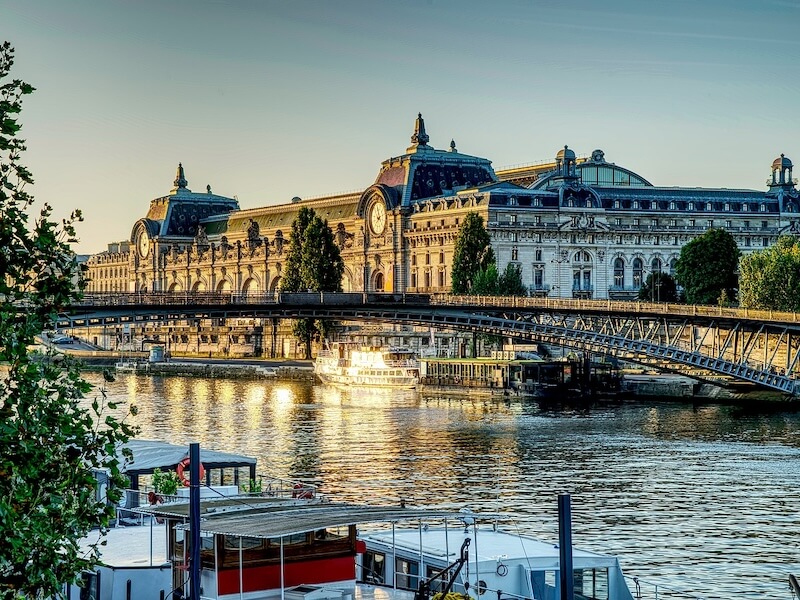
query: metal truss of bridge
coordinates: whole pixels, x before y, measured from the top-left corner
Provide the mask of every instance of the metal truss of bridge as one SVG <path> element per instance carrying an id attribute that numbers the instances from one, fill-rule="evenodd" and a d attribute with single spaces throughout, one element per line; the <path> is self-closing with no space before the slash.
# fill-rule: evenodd
<path id="1" fill-rule="evenodd" d="M 89 327 L 115 324 L 234 318 L 309 318 L 408 324 L 446 329 L 472 331 L 570 347 L 689 374 L 697 378 L 711 380 L 722 376 L 759 385 L 793 395 L 799 395 L 798 362 L 800 358 L 800 314 L 717 307 L 651 303 L 535 298 L 513 298 L 362 293 L 225 294 L 205 293 L 179 294 L 115 294 L 88 294 L 82 303 L 73 306 L 60 318 L 58 325 Z"/>

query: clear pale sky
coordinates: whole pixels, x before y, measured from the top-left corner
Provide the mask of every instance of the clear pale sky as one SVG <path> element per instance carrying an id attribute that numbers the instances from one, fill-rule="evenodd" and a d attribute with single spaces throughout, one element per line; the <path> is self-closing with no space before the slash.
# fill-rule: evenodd
<path id="1" fill-rule="evenodd" d="M 22 134 L 29 146 L 23 162 L 34 172 L 36 201 L 51 203 L 60 217 L 77 207 L 85 212 L 77 252 L 101 252 L 108 242 L 128 239 L 135 219 L 145 216 L 151 199 L 168 193 L 181 160 L 191 189 L 238 197 L 242 209 L 369 187 L 384 159 L 402 154 L 409 144 L 417 111 L 423 114 L 433 147 L 447 148 L 453 137 L 460 152 L 490 158 L 496 168 L 551 159 L 565 143 L 583 156 L 600 147 L 608 160 L 636 171 L 657 185 L 764 189 L 772 160 L 782 152 L 800 164 L 800 0 L 608 0 L 476 2 L 468 0 L 322 1 L 0 0 L 0 33 L 17 48 L 13 76 L 28 81 L 38 90 L 24 101 Z"/>

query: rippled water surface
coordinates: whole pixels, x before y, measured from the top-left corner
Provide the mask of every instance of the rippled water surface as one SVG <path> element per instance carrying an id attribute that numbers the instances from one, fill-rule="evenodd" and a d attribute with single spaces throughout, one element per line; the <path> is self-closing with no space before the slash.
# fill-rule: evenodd
<path id="1" fill-rule="evenodd" d="M 573 541 L 576 546 L 617 554 L 626 573 L 672 589 L 689 590 L 701 598 L 789 598 L 788 573 L 800 574 L 800 514 L 798 500 L 800 477 L 800 413 L 669 402 L 596 404 L 589 407 L 544 406 L 530 401 L 423 397 L 414 392 L 353 392 L 306 384 L 123 375 L 108 385 L 109 396 L 128 400 L 139 407 L 140 437 L 184 444 L 197 440 L 204 447 L 256 456 L 261 474 L 313 480 L 334 500 L 397 502 L 404 497 L 410 504 L 448 506 L 517 512 L 522 530 L 541 538 L 557 540 L 557 493 L 572 493 Z"/>

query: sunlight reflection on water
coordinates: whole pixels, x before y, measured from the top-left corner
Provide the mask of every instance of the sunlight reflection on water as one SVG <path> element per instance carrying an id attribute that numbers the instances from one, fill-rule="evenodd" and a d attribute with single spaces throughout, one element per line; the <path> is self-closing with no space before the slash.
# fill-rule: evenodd
<path id="1" fill-rule="evenodd" d="M 615 553 L 626 572 L 674 589 L 687 589 L 704 598 L 788 598 L 788 573 L 800 574 L 800 515 L 796 509 L 797 483 L 800 478 L 800 414 L 746 411 L 732 407 L 671 402 L 606 404 L 583 407 L 544 406 L 530 401 L 424 397 L 412 391 L 340 390 L 303 383 L 122 375 L 107 387 L 111 398 L 131 401 L 139 407 L 140 437 L 184 444 L 197 440 L 204 447 L 256 456 L 260 472 L 279 477 L 308 479 L 319 484 L 323 492 L 337 500 L 421 504 L 516 512 L 523 531 L 548 539 L 557 539 L 556 495 L 565 490 L 573 495 L 573 540 L 577 546 Z M 90 380 L 99 384 L 100 375 L 88 375 Z"/>

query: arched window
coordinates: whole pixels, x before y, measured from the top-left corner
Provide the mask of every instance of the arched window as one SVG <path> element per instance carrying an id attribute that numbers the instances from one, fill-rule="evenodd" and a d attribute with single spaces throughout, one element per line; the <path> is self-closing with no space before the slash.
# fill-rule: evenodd
<path id="1" fill-rule="evenodd" d="M 651 264 L 651 272 L 654 273 L 661 273 L 662 269 L 662 263 L 661 259 L 656 257 L 652 259 Z"/>
<path id="2" fill-rule="evenodd" d="M 378 272 L 375 276 L 374 281 L 374 290 L 377 292 L 384 292 L 384 277 L 383 273 Z"/>
<path id="3" fill-rule="evenodd" d="M 672 258 L 669 263 L 669 271 L 670 275 L 674 275 L 676 267 L 677 262 L 677 258 Z"/>
<path id="4" fill-rule="evenodd" d="M 613 287 L 621 289 L 624 287 L 624 262 L 622 258 L 619 257 L 614 260 L 614 275 Z"/>
<path id="5" fill-rule="evenodd" d="M 633 260 L 632 267 L 632 282 L 634 287 L 637 288 L 641 287 L 642 283 L 643 275 L 643 261 L 638 257 Z"/>

